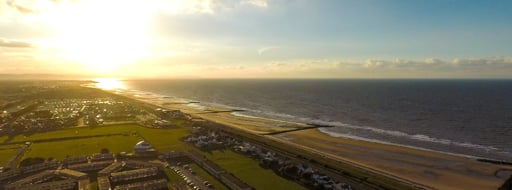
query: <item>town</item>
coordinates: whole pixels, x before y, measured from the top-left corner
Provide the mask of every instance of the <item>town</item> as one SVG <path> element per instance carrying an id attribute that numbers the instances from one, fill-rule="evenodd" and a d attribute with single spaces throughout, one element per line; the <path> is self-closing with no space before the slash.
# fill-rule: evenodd
<path id="1" fill-rule="evenodd" d="M 240 138 L 235 138 L 226 133 L 219 131 L 197 127 L 194 131 L 193 135 L 184 139 L 185 141 L 193 144 L 197 147 L 204 150 L 208 150 L 229 148 L 235 151 L 248 156 L 256 160 L 258 160 L 260 165 L 265 168 L 269 168 L 281 176 L 295 181 L 311 189 L 340 189 L 349 190 L 353 188 L 350 185 L 337 181 L 302 162 L 302 161 L 281 155 L 278 153 L 244 141 Z"/>
<path id="2" fill-rule="evenodd" d="M 311 168 L 306 161 L 260 146 L 232 133 L 222 130 L 217 124 L 197 118 L 176 110 L 171 110 L 134 101 L 130 99 L 98 90 L 78 86 L 75 82 L 17 83 L 4 86 L 1 102 L 0 132 L 2 142 L 0 146 L 1 163 L 0 174 L 0 189 L 12 190 L 17 189 L 117 189 L 258 189 L 257 184 L 244 176 L 240 177 L 229 168 L 225 168 L 208 158 L 208 153 L 229 150 L 239 157 L 244 157 L 268 177 L 286 183 L 275 187 L 318 189 L 356 189 L 351 185 L 342 181 L 343 177 L 326 175 L 317 163 Z M 174 148 L 167 147 L 174 141 L 166 141 L 164 136 L 156 137 L 145 132 L 158 130 L 169 134 L 179 130 L 181 135 L 176 135 L 174 140 L 180 144 Z M 112 144 L 111 139 L 120 139 L 119 144 Z M 153 147 L 152 141 L 159 145 Z M 95 146 L 86 146 L 92 142 Z M 43 154 L 39 149 L 45 149 Z"/>

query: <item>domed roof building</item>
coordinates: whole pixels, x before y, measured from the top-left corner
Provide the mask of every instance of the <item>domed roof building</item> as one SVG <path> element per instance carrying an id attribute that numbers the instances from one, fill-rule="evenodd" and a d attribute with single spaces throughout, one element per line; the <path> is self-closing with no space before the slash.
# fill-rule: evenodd
<path id="1" fill-rule="evenodd" d="M 135 144 L 134 148 L 134 152 L 137 153 L 143 153 L 153 150 L 151 144 L 147 143 L 149 142 L 143 141 L 139 141 L 139 142 Z"/>

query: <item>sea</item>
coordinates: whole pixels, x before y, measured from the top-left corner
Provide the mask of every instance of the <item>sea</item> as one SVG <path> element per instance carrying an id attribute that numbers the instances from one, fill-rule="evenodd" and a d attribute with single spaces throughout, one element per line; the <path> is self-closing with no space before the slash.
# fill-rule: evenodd
<path id="1" fill-rule="evenodd" d="M 205 109 L 215 107 L 244 110 L 233 114 L 244 117 L 259 117 L 294 122 L 334 126 L 329 128 L 319 128 L 321 132 L 333 136 L 412 147 L 468 156 L 505 161 L 512 161 L 512 80 L 418 80 L 336 79 L 175 79 L 171 80 L 135 80 L 121 81 L 128 90 L 151 93 L 166 98 L 192 102 L 189 106 L 198 109 Z"/>

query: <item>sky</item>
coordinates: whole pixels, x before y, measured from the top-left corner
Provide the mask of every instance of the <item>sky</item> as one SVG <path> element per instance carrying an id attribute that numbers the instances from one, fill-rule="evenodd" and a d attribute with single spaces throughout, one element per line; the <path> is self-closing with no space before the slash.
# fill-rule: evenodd
<path id="1" fill-rule="evenodd" d="M 122 0 L 0 0 L 0 74 L 52 74 L 98 77 L 137 78 L 512 78 L 512 1 L 504 0 L 485 1 L 447 0 L 210 0 L 152 0 L 144 1 Z"/>

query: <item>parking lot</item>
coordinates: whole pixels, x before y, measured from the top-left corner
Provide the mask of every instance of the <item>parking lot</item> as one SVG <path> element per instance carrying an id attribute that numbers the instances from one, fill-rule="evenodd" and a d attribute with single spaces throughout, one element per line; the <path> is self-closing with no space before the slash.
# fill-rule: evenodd
<path id="1" fill-rule="evenodd" d="M 182 177 L 189 187 L 195 190 L 202 190 L 215 189 L 209 182 L 201 178 L 200 176 L 196 175 L 196 173 L 189 165 L 185 164 L 183 165 L 176 165 L 169 167 L 180 176 Z"/>

